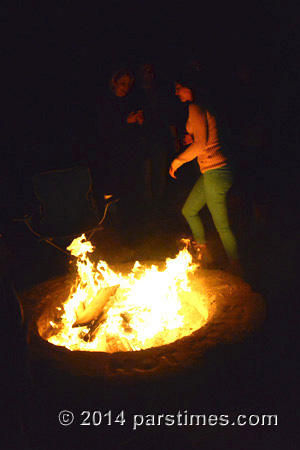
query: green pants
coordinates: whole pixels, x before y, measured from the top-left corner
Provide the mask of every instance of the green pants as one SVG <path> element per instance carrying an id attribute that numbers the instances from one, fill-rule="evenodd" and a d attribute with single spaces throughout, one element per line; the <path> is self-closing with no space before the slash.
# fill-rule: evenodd
<path id="1" fill-rule="evenodd" d="M 233 182 L 233 176 L 232 171 L 228 165 L 219 168 L 206 171 L 199 179 L 194 186 L 187 199 L 182 209 L 182 213 L 186 219 L 191 229 L 195 242 L 201 244 L 206 243 L 204 228 L 201 220 L 198 214 L 201 209 L 207 204 L 217 230 L 227 255 L 229 259 L 237 259 L 238 255 L 237 244 L 229 223 L 226 201 L 227 194 Z"/>

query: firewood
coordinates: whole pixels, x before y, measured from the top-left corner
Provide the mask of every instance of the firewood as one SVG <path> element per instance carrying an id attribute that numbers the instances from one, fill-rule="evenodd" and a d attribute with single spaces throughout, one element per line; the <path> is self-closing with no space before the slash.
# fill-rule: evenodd
<path id="1" fill-rule="evenodd" d="M 88 325 L 92 322 L 94 323 L 100 316 L 105 306 L 109 300 L 111 296 L 115 294 L 120 285 L 113 286 L 107 287 L 101 289 L 96 295 L 92 301 L 84 311 L 79 316 L 72 326 L 73 327 L 79 327 L 83 326 Z"/>
<path id="2" fill-rule="evenodd" d="M 90 328 L 83 338 L 84 341 L 87 342 L 93 342 L 95 338 L 102 323 L 106 320 L 107 316 L 106 314 L 102 312 L 99 317 L 90 323 Z"/>
<path id="3" fill-rule="evenodd" d="M 129 341 L 124 337 L 117 335 L 106 335 L 106 340 L 108 352 L 113 353 L 121 351 L 132 351 L 133 349 Z"/>

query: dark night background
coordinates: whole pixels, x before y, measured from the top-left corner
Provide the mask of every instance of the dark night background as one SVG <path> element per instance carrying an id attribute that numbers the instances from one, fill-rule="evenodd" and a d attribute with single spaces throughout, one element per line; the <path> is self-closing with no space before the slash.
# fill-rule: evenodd
<path id="1" fill-rule="evenodd" d="M 274 373 L 274 379 L 270 383 L 270 398 L 266 414 L 278 413 L 284 425 L 282 443 L 275 432 L 267 438 L 260 433 L 257 443 L 249 431 L 251 446 L 247 447 L 241 434 L 243 443 L 228 447 L 204 437 L 204 448 L 273 449 L 296 448 L 297 435 L 292 400 L 295 396 L 295 372 L 298 310 L 296 300 L 298 292 L 296 281 L 298 231 L 297 212 L 299 203 L 297 169 L 299 147 L 297 90 L 299 70 L 299 40 L 296 8 L 292 2 L 264 1 L 247 3 L 239 2 L 207 3 L 178 1 L 170 2 L 129 1 L 91 2 L 85 3 L 62 0 L 58 2 L 25 2 L 16 7 L 10 5 L 3 7 L 4 29 L 2 68 L 3 112 L 1 143 L 1 225 L 11 240 L 10 231 L 14 229 L 10 221 L 32 207 L 31 176 L 41 171 L 65 166 L 66 161 L 79 162 L 93 141 L 101 97 L 107 94 L 109 76 L 114 70 L 128 64 L 136 68 L 142 61 L 153 61 L 171 83 L 173 69 L 190 61 L 199 61 L 205 68 L 205 72 L 221 105 L 229 105 L 236 86 L 235 70 L 238 64 L 246 64 L 252 67 L 261 105 L 266 114 L 270 152 L 261 158 L 267 169 L 266 183 L 272 193 L 269 206 L 271 211 L 267 230 L 263 230 L 248 253 L 254 259 L 249 265 L 250 280 L 256 289 L 266 297 L 271 317 L 258 344 L 266 339 L 265 355 L 273 348 L 266 370 L 267 376 Z M 156 443 L 157 448 L 181 448 L 173 447 Z M 262 378 L 262 384 L 268 386 L 268 382 Z"/>
<path id="2" fill-rule="evenodd" d="M 172 68 L 194 60 L 202 64 L 218 99 L 229 104 L 236 80 L 234 76 L 237 64 L 247 64 L 254 69 L 254 78 L 262 97 L 260 102 L 267 111 L 272 142 L 272 158 L 279 160 L 284 172 L 291 172 L 287 180 L 289 185 L 293 181 L 297 143 L 297 134 L 293 124 L 297 123 L 297 115 L 295 95 L 297 84 L 297 50 L 298 46 L 296 12 L 288 3 L 275 2 L 227 3 L 222 5 L 180 1 L 166 2 L 159 6 L 150 2 L 108 2 L 102 6 L 89 2 L 84 8 L 76 2 L 59 2 L 28 5 L 22 4 L 18 9 L 8 6 L 4 14 L 5 22 L 2 73 L 4 114 L 2 139 L 3 143 L 2 159 L 5 183 L 11 183 L 20 209 L 24 201 L 23 182 L 28 188 L 32 174 L 60 165 L 62 158 L 77 158 L 87 149 L 94 134 L 101 96 L 106 93 L 110 74 L 118 67 L 129 64 L 134 67 L 146 60 L 153 61 L 161 72 L 172 82 Z M 288 159 L 282 156 L 282 144 L 288 139 Z M 282 191 L 290 189 L 284 182 Z M 273 178 L 283 175 L 278 172 Z M 15 181 L 16 173 L 19 185 Z"/>
<path id="3" fill-rule="evenodd" d="M 111 73 L 117 68 L 127 64 L 136 65 L 145 60 L 153 60 L 161 70 L 172 77 L 172 67 L 195 59 L 204 65 L 216 92 L 228 100 L 235 80 L 233 74 L 238 63 L 246 63 L 255 68 L 255 76 L 269 109 L 273 111 L 273 127 L 281 130 L 273 130 L 273 140 L 279 143 L 276 137 L 294 139 L 293 128 L 287 115 L 287 109 L 295 108 L 295 95 L 297 76 L 297 24 L 295 11 L 286 3 L 275 2 L 227 3 L 221 6 L 178 1 L 166 2 L 159 6 L 150 2 L 108 2 L 103 6 L 88 3 L 84 8 L 76 2 L 63 1 L 43 4 L 24 5 L 14 10 L 8 7 L 4 50 L 3 68 L 4 76 L 4 145 L 10 149 L 7 156 L 14 160 L 16 155 L 19 161 L 18 170 L 25 171 L 44 157 L 60 148 L 74 148 L 79 145 L 86 146 L 93 128 L 99 106 L 98 101 L 106 90 Z M 290 145 L 289 152 L 293 152 L 294 145 Z"/>

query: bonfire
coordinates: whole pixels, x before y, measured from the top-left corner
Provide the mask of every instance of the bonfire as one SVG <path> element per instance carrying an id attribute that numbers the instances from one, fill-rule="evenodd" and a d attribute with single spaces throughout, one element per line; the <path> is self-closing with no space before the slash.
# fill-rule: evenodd
<path id="1" fill-rule="evenodd" d="M 94 264 L 88 257 L 95 249 L 83 234 L 72 242 L 67 249 L 77 260 L 77 276 L 68 298 L 59 309 L 58 320 L 49 322 L 53 329 L 48 341 L 55 345 L 64 346 L 71 350 L 98 351 L 112 352 L 121 351 L 136 351 L 168 344 L 192 333 L 204 325 L 208 318 L 208 311 L 201 293 L 192 291 L 190 280 L 198 266 L 194 263 L 186 245 L 174 259 L 167 258 L 162 269 L 155 265 L 143 265 L 136 261 L 129 274 L 115 273 L 104 260 Z"/>

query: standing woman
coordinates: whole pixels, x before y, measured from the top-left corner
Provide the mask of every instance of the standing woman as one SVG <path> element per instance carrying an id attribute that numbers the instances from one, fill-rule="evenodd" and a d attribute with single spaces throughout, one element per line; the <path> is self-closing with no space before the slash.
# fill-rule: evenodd
<path id="1" fill-rule="evenodd" d="M 203 225 L 198 213 L 207 204 L 227 255 L 229 262 L 228 271 L 242 276 L 242 270 L 240 265 L 236 240 L 229 223 L 226 201 L 227 194 L 233 182 L 232 170 L 228 160 L 223 151 L 220 140 L 215 116 L 203 101 L 198 93 L 195 85 L 192 81 L 178 78 L 175 83 L 175 93 L 181 101 L 189 103 L 188 119 L 186 125 L 187 134 L 184 140 L 184 145 L 189 145 L 186 150 L 173 160 L 169 172 L 172 177 L 176 178 L 175 173 L 179 167 L 197 157 L 198 163 L 202 174 L 191 191 L 182 209 L 182 213 L 190 226 L 194 239 L 194 243 L 198 256 L 204 265 L 209 266 L 212 262 L 212 258 L 208 250 Z"/>

